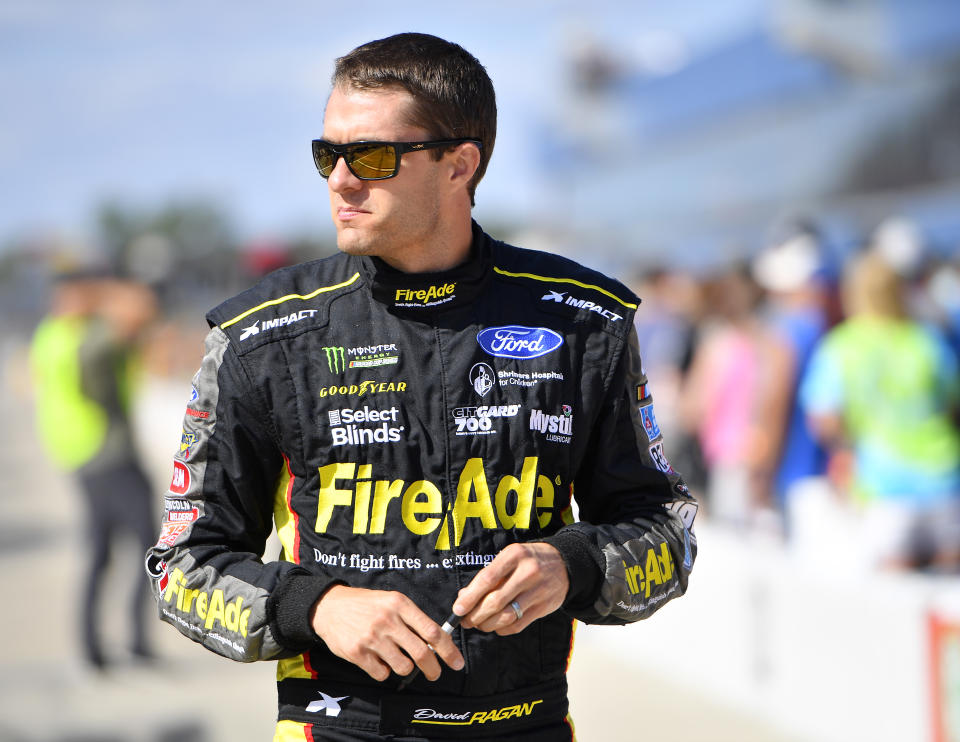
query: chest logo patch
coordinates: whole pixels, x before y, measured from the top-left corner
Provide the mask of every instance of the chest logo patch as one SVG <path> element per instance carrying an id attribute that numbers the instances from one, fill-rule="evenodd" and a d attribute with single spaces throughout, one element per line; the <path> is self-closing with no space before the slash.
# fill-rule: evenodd
<path id="1" fill-rule="evenodd" d="M 545 355 L 559 348 L 564 342 L 560 334 L 550 329 L 541 327 L 533 328 L 517 325 L 493 327 L 481 331 L 477 336 L 478 344 L 488 353 L 494 356 L 523 360 L 530 359 Z"/>

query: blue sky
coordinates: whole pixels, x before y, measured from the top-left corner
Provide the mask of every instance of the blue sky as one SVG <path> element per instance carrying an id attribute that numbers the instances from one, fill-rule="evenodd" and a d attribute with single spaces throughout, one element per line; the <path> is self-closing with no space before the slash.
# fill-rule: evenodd
<path id="1" fill-rule="evenodd" d="M 215 199 L 227 209 L 244 235 L 252 237 L 328 229 L 326 188 L 309 161 L 309 139 L 319 136 L 333 58 L 370 39 L 408 30 L 430 32 L 461 43 L 486 65 L 497 88 L 500 122 L 496 153 L 478 195 L 478 219 L 521 218 L 544 207 L 531 140 L 544 118 L 556 111 L 565 51 L 580 39 L 593 36 L 620 57 L 637 58 L 665 39 L 692 56 L 753 24 L 768 11 L 765 0 L 726 0 L 722 3 L 678 2 L 547 2 L 495 0 L 476 4 L 366 2 L 331 10 L 331 4 L 298 0 L 273 3 L 268 10 L 259 4 L 165 2 L 5 0 L 0 6 L 0 88 L 4 112 L 0 120 L 0 242 L 39 231 L 89 239 L 93 208 L 110 198 L 146 208 L 193 196 Z"/>

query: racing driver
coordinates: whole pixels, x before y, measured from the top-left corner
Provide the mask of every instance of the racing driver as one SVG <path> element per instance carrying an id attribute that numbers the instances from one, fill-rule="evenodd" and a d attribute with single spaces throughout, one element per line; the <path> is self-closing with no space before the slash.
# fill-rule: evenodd
<path id="1" fill-rule="evenodd" d="M 471 217 L 475 189 L 495 147 L 495 92 L 483 66 L 460 46 L 428 35 L 407 33 L 368 43 L 337 60 L 320 139 L 311 143 L 315 165 L 328 184 L 339 254 L 281 270 L 211 311 L 203 361 L 193 381 L 158 541 L 146 561 L 161 618 L 215 653 L 240 661 L 278 660 L 278 740 L 572 739 L 565 680 L 574 621 L 620 625 L 642 619 L 685 591 L 697 549 L 692 526 L 697 506 L 666 458 L 631 321 L 639 300 L 620 283 L 559 256 L 516 248 L 490 238 Z M 261 560 L 274 525 L 282 548 L 274 561 Z"/>

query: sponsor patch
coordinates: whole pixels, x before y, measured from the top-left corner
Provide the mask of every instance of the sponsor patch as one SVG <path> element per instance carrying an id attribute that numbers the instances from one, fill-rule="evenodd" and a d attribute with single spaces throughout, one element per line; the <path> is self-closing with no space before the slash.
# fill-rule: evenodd
<path id="1" fill-rule="evenodd" d="M 559 292 L 551 290 L 540 299 L 543 301 L 550 301 L 594 312 L 614 322 L 622 320 L 622 316 L 594 302 L 569 295 L 567 292 Z"/>
<path id="2" fill-rule="evenodd" d="M 568 444 L 572 437 L 573 411 L 571 405 L 562 405 L 562 414 L 558 415 L 549 413 L 538 409 L 532 409 L 529 421 L 529 429 L 542 433 L 547 441 Z"/>
<path id="3" fill-rule="evenodd" d="M 178 457 L 185 460 L 189 459 L 192 447 L 198 442 L 199 438 L 198 434 L 194 432 L 184 430 L 182 433 Z"/>
<path id="4" fill-rule="evenodd" d="M 302 321 L 311 318 L 316 314 L 318 310 L 312 309 L 305 309 L 291 314 L 266 320 L 256 320 L 253 325 L 242 329 L 239 340 L 243 341 L 262 332 L 268 331 Z"/>
<path id="5" fill-rule="evenodd" d="M 452 413 L 456 427 L 456 435 L 485 435 L 495 433 L 493 418 L 515 417 L 519 413 L 521 405 L 517 404 L 470 407 L 455 408 Z"/>
<path id="6" fill-rule="evenodd" d="M 399 353 L 395 344 L 378 344 L 380 345 L 361 346 L 347 349 L 348 363 L 348 368 L 369 368 L 396 365 L 399 361 Z"/>
<path id="7" fill-rule="evenodd" d="M 162 592 L 166 589 L 168 582 L 167 565 L 165 561 L 153 554 L 148 554 L 145 561 L 145 568 L 149 577 L 157 581 L 159 591 Z"/>
<path id="8" fill-rule="evenodd" d="M 648 448 L 652 459 L 657 469 L 664 473 L 675 473 L 665 455 L 662 442 L 658 442 L 653 444 Z"/>
<path id="9" fill-rule="evenodd" d="M 637 402 L 643 402 L 648 399 L 649 399 L 650 395 L 647 382 L 642 384 L 638 384 L 636 389 L 637 393 Z"/>
<path id="10" fill-rule="evenodd" d="M 345 348 L 341 346 L 327 346 L 322 348 L 325 354 L 328 369 L 331 373 L 338 374 L 343 374 L 345 367 Z"/>
<path id="11" fill-rule="evenodd" d="M 176 494 L 185 494 L 190 485 L 190 475 L 189 470 L 182 462 L 174 460 L 174 469 L 169 489 L 172 492 Z"/>
<path id="12" fill-rule="evenodd" d="M 173 546 L 180 535 L 186 531 L 189 527 L 191 523 L 172 523 L 166 522 L 162 524 L 160 535 L 156 544 L 157 547 L 162 547 L 169 548 Z"/>
<path id="13" fill-rule="evenodd" d="M 325 710 L 325 716 L 332 717 L 340 716 L 341 708 L 340 702 L 350 697 L 349 696 L 337 697 L 330 696 L 323 692 L 319 691 L 318 692 L 322 699 L 313 701 L 307 705 L 306 710 L 309 713 L 318 713 Z"/>
<path id="14" fill-rule="evenodd" d="M 653 406 L 654 405 L 650 404 L 639 407 L 638 410 L 642 424 L 649 441 L 652 441 L 661 435 L 661 431 L 655 417 Z"/>
<path id="15" fill-rule="evenodd" d="M 400 440 L 405 427 L 394 425 L 398 420 L 399 409 L 395 406 L 388 409 L 376 409 L 366 405 L 361 409 L 345 408 L 329 410 L 327 414 L 334 446 L 351 445 L 366 445 L 378 443 L 393 443 Z"/>
<path id="16" fill-rule="evenodd" d="M 447 303 L 455 298 L 456 283 L 443 283 L 445 284 L 434 285 L 421 289 L 399 289 L 395 290 L 394 304 L 399 307 L 413 307 L 420 308 L 431 307 Z"/>
<path id="17" fill-rule="evenodd" d="M 675 567 L 672 555 L 666 542 L 660 542 L 659 551 L 652 548 L 647 549 L 646 560 L 629 567 L 625 562 L 623 563 L 628 590 L 631 594 L 649 598 L 651 594 L 651 589 L 655 586 L 662 586 L 674 577 Z"/>
<path id="18" fill-rule="evenodd" d="M 486 395 L 494 386 L 494 373 L 492 368 L 485 363 L 477 363 L 471 369 L 468 377 L 471 385 L 475 392 L 481 397 Z"/>
<path id="19" fill-rule="evenodd" d="M 530 388 L 544 381 L 563 381 L 564 377 L 563 373 L 559 371 L 537 372 L 519 372 L 508 370 L 502 370 L 498 372 L 498 382 L 501 387 L 508 386 L 518 386 L 526 388 Z"/>
<path id="20" fill-rule="evenodd" d="M 386 381 L 368 380 L 355 384 L 333 385 L 321 388 L 318 393 L 321 398 L 342 396 L 351 397 L 361 397 L 388 392 L 405 392 L 408 384 L 404 381 Z"/>
<path id="21" fill-rule="evenodd" d="M 196 521 L 199 516 L 198 508 L 193 506 L 190 501 L 182 498 L 176 498 L 166 497 L 164 500 L 164 512 L 165 510 L 164 522 L 172 522 L 187 523 Z"/>
<path id="22" fill-rule="evenodd" d="M 186 410 L 186 415 L 200 419 L 206 419 L 210 417 L 210 412 L 187 407 Z"/>
<path id="23" fill-rule="evenodd" d="M 560 334 L 548 328 L 533 328 L 517 325 L 510 326 L 493 327 L 482 330 L 477 336 L 478 344 L 488 353 L 494 356 L 522 360 L 528 360 L 545 355 L 559 348 L 564 342 Z"/>

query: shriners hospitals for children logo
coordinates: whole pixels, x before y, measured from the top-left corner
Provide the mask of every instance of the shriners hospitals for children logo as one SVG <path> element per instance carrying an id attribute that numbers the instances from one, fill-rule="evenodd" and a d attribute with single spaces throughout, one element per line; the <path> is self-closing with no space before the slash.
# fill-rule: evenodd
<path id="1" fill-rule="evenodd" d="M 484 363 L 477 363 L 471 369 L 469 376 L 470 383 L 476 393 L 482 397 L 486 395 L 493 387 L 495 383 L 494 378 L 494 373 L 491 367 Z"/>

